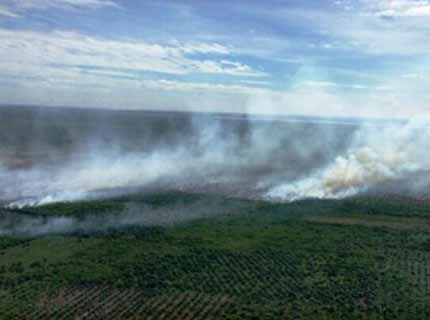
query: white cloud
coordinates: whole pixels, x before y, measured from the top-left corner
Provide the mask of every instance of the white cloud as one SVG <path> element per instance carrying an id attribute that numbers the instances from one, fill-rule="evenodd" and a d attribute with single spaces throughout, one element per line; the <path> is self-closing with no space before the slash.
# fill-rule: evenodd
<path id="1" fill-rule="evenodd" d="M 168 45 L 155 44 L 134 40 L 111 40 L 87 36 L 74 32 L 51 32 L 17 31 L 0 29 L 0 81 L 2 85 L 0 100 L 9 102 L 50 105 L 65 105 L 120 108 L 162 108 L 216 111 L 219 105 L 223 108 L 231 108 L 233 104 L 240 108 L 246 96 L 268 92 L 268 90 L 242 84 L 238 81 L 264 75 L 246 65 L 228 59 L 229 49 L 215 43 L 177 43 Z M 233 84 L 187 81 L 187 76 L 196 74 L 219 74 L 231 76 L 241 76 L 237 80 L 238 84 Z M 167 79 L 146 79 L 141 75 L 148 75 L 148 71 L 157 72 L 156 77 L 162 77 L 162 73 L 173 75 L 183 81 Z M 198 60 L 198 53 L 222 55 L 227 57 L 219 61 Z"/>
<path id="2" fill-rule="evenodd" d="M 240 85 L 230 85 L 215 83 L 203 83 L 187 82 L 164 80 L 147 80 L 142 82 L 142 86 L 151 89 L 163 90 L 172 91 L 202 91 L 215 92 L 235 94 L 248 94 L 267 93 L 271 92 L 270 90 Z"/>
<path id="3" fill-rule="evenodd" d="M 428 5 L 420 7 L 412 8 L 406 11 L 405 14 L 407 16 L 430 16 L 430 4 L 428 4 Z"/>
<path id="4" fill-rule="evenodd" d="M 238 78 L 236 84 L 214 83 L 195 81 L 164 79 L 143 79 L 140 74 L 146 71 L 173 73 L 179 78 L 190 73 L 223 73 L 229 75 L 253 76 L 260 74 L 245 65 L 226 58 L 212 64 L 192 58 L 201 50 L 205 52 L 230 52 L 218 44 L 185 44 L 178 42 L 168 45 L 151 44 L 143 41 L 125 41 L 102 39 L 71 32 L 53 32 L 47 33 L 4 30 L 0 29 L 0 78 L 2 82 L 0 101 L 49 105 L 76 105 L 92 107 L 129 108 L 133 109 L 146 108 L 185 109 L 199 111 L 212 111 L 341 116 L 391 117 L 412 116 L 424 110 L 430 99 L 426 94 L 416 95 L 412 90 L 419 85 L 410 78 L 404 78 L 404 84 L 398 78 L 373 88 L 358 84 L 344 84 L 331 81 L 311 81 L 304 78 L 294 87 L 284 93 L 258 87 L 260 78 Z M 335 88 L 364 90 L 337 90 L 333 92 Z M 410 68 L 409 73 L 419 73 Z M 415 81 L 422 82 L 418 77 Z"/>
<path id="5" fill-rule="evenodd" d="M 3 16 L 13 18 L 18 18 L 22 16 L 26 11 L 31 10 L 42 10 L 51 8 L 55 8 L 68 10 L 79 9 L 97 9 L 105 7 L 120 8 L 119 4 L 112 0 L 3 0 L 6 2 L 0 6 L 0 17 Z"/>
<path id="6" fill-rule="evenodd" d="M 270 85 L 270 83 L 269 81 L 259 80 L 254 80 L 244 79 L 237 82 L 250 85 L 266 86 Z"/>
<path id="7" fill-rule="evenodd" d="M 44 80 L 17 81 L 17 86 L 3 85 L 0 94 L 0 100 L 11 102 L 58 106 L 62 105 L 135 109 L 157 109 L 253 113 L 345 117 L 381 117 L 386 118 L 411 117 L 425 113 L 430 102 L 430 95 L 421 95 L 419 101 L 412 95 L 402 92 L 402 87 L 397 86 L 395 90 L 389 91 L 390 82 L 384 87 L 377 87 L 370 91 L 331 92 L 331 86 L 299 87 L 283 92 L 243 85 L 199 82 L 176 81 L 167 79 L 149 80 L 127 77 L 127 73 L 95 70 L 90 72 L 77 68 L 64 69 L 51 67 L 49 71 L 44 69 Z M 34 66 L 29 72 L 36 78 L 41 70 Z"/>
<path id="8" fill-rule="evenodd" d="M 14 12 L 8 8 L 4 6 L 0 5 L 0 17 L 3 16 L 11 18 L 18 18 L 19 16 L 20 15 Z"/>
<path id="9" fill-rule="evenodd" d="M 148 71 L 181 75 L 195 73 L 222 74 L 236 76 L 264 76 L 265 74 L 254 70 L 250 67 L 240 63 L 224 60 L 220 61 L 208 60 L 198 60 L 188 53 L 229 53 L 228 49 L 216 43 L 198 44 L 191 45 L 187 44 L 165 45 L 156 44 L 135 40 L 112 40 L 87 36 L 74 32 L 57 31 L 46 33 L 30 31 L 20 31 L 0 29 L 0 73 L 4 76 L 7 71 L 7 76 L 26 77 L 30 69 L 39 68 L 41 78 L 52 66 L 67 67 L 83 66 L 90 68 L 126 69 L 137 71 Z"/>
<path id="10" fill-rule="evenodd" d="M 364 0 L 363 2 L 367 8 L 375 13 L 376 15 L 386 17 L 396 17 L 407 16 L 411 17 L 430 16 L 430 1 L 424 0 L 377 0 L 379 1 Z"/>
<path id="11" fill-rule="evenodd" d="M 331 11 L 327 10 L 286 10 L 273 13 L 273 16 L 279 19 L 283 16 L 294 18 L 319 33 L 321 37 L 328 38 L 344 50 L 370 55 L 403 55 L 407 56 L 428 54 L 430 47 L 429 35 L 430 31 L 430 20 L 411 15 L 416 8 L 411 6 L 406 9 L 397 9 L 390 15 L 391 19 L 382 19 L 381 15 L 384 10 L 380 3 L 393 3 L 397 1 L 362 1 L 355 2 L 354 10 Z"/>
<path id="12" fill-rule="evenodd" d="M 181 46 L 184 52 L 188 54 L 202 53 L 206 54 L 209 53 L 213 53 L 225 55 L 230 54 L 230 50 L 228 48 L 217 43 L 201 43 L 195 42 L 183 44 L 177 41 L 173 41 L 172 44 L 173 45 L 177 46 Z"/>
<path id="13" fill-rule="evenodd" d="M 262 47 L 259 51 L 253 50 L 247 50 L 254 55 L 269 56 L 275 54 L 277 59 L 286 52 L 306 48 L 313 49 L 315 55 L 305 54 L 301 60 L 323 59 L 327 58 L 327 53 L 342 51 L 341 53 L 351 52 L 355 54 L 378 55 L 421 55 L 430 53 L 430 20 L 416 15 L 418 10 L 424 11 L 424 5 L 419 8 L 409 7 L 409 16 L 391 16 L 387 19 L 381 19 L 382 6 L 380 2 L 395 2 L 397 1 L 361 0 L 354 1 L 342 0 L 334 0 L 335 8 L 298 9 L 286 6 L 277 10 L 256 10 L 255 15 L 263 16 L 277 23 L 287 21 L 298 28 L 306 28 L 313 36 L 305 42 L 302 37 L 297 41 L 293 42 L 283 36 L 273 35 L 261 43 Z M 253 39 L 241 45 L 239 50 L 246 50 L 250 43 L 256 47 Z M 318 38 L 318 42 L 311 42 Z M 327 52 L 320 51 L 325 48 Z M 397 10 L 397 15 L 402 11 Z"/>
<path id="14" fill-rule="evenodd" d="M 130 89 L 139 89 L 152 90 L 155 92 L 163 91 L 168 92 L 185 92 L 190 93 L 194 92 L 203 93 L 219 93 L 239 95 L 246 94 L 267 93 L 271 90 L 260 88 L 237 84 L 209 83 L 184 81 L 161 79 L 142 79 L 135 74 L 123 71 L 103 70 L 87 70 L 76 67 L 67 69 L 54 67 L 48 67 L 41 69 L 37 66 L 28 68 L 27 73 L 28 79 L 22 81 L 19 79 L 14 79 L 19 86 L 32 88 L 36 85 L 45 88 L 61 88 L 71 90 L 86 88 L 94 89 L 94 91 L 101 90 L 108 92 L 113 90 Z"/>
<path id="15" fill-rule="evenodd" d="M 297 87 L 307 87 L 328 88 L 337 88 L 356 89 L 366 89 L 369 87 L 359 84 L 344 84 L 335 82 L 327 81 L 305 81 L 299 83 L 294 86 Z"/>
<path id="16" fill-rule="evenodd" d="M 202 111 L 223 111 L 343 116 L 410 116 L 424 110 L 430 101 L 428 94 L 414 91 L 429 88 L 418 74 L 425 74 L 429 68 L 422 64 L 421 56 L 430 52 L 428 37 L 430 26 L 429 21 L 417 17 L 416 10 L 423 10 L 424 6 L 390 9 L 398 13 L 391 19 L 382 19 L 379 13 L 390 8 L 365 5 L 339 12 L 324 10 L 288 10 L 268 13 L 274 18 L 295 21 L 318 33 L 321 38 L 314 49 L 315 57 L 306 53 L 302 57 L 297 47 L 304 48 L 308 39 L 299 42 L 275 36 L 262 39 L 242 37 L 238 41 L 234 38 L 235 47 L 222 45 L 211 38 L 205 42 L 174 41 L 166 43 L 155 43 L 134 39 L 111 39 L 63 31 L 44 32 L 0 29 L 0 101 L 57 105 L 105 106 L 115 108 L 155 108 L 186 109 Z M 353 57 L 365 55 L 372 64 L 377 60 L 367 55 L 403 55 L 416 56 L 416 59 L 405 59 L 409 65 L 405 67 L 401 59 L 398 65 L 384 68 L 385 61 L 378 66 L 363 64 L 363 73 L 350 70 L 336 78 L 333 66 L 281 79 L 277 84 L 285 79 L 285 93 L 269 89 L 272 79 L 266 73 L 235 59 L 235 54 L 270 57 L 274 60 L 307 66 L 311 61 L 318 65 L 327 53 L 333 51 L 335 59 L 340 54 L 351 53 Z M 61 8 L 93 8 L 115 6 L 114 1 L 88 0 L 52 0 L 29 1 L 21 0 L 13 3 L 20 3 L 20 10 L 54 7 Z M 301 58 L 289 59 L 290 51 Z M 220 42 L 226 43 L 224 38 L 216 39 Z"/>
<path id="17" fill-rule="evenodd" d="M 267 74 L 253 70 L 250 66 L 237 62 L 230 61 L 224 60 L 218 61 L 206 60 L 204 61 L 199 61 L 196 66 L 200 71 L 205 73 L 220 74 L 234 75 L 239 76 L 258 77 L 267 76 Z"/>
<path id="18" fill-rule="evenodd" d="M 401 75 L 402 78 L 411 79 L 421 79 L 423 78 L 421 74 L 413 73 L 407 73 L 409 74 L 405 74 Z"/>
<path id="19" fill-rule="evenodd" d="M 376 86 L 374 89 L 377 91 L 393 91 L 394 89 L 395 88 L 388 86 L 383 85 L 379 86 Z"/>
<path id="20" fill-rule="evenodd" d="M 115 7 L 120 7 L 117 3 L 111 0 L 13 0 L 12 2 L 14 6 L 17 10 L 39 9 L 56 8 L 90 8 Z"/>

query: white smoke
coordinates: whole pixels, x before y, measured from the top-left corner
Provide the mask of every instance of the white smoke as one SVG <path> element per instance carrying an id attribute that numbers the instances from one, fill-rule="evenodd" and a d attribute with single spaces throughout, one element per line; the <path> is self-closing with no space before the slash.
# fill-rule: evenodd
<path id="1" fill-rule="evenodd" d="M 10 202 L 6 206 L 6 208 L 15 209 L 22 209 L 26 207 L 33 207 L 46 205 L 54 203 L 65 202 L 69 202 L 78 201 L 84 199 L 88 196 L 86 192 L 63 191 L 63 192 L 54 193 L 46 195 L 42 195 L 38 197 L 37 196 L 29 198 L 26 198 Z"/>
<path id="2" fill-rule="evenodd" d="M 100 154 L 89 159 L 84 159 L 79 163 L 67 165 L 57 171 L 47 174 L 46 170 L 38 169 L 17 173 L 14 179 L 21 182 L 20 186 L 11 188 L 11 193 L 20 190 L 19 200 L 9 203 L 8 207 L 22 208 L 28 206 L 36 206 L 59 202 L 67 202 L 85 199 L 92 192 L 103 189 L 107 189 L 144 186 L 163 178 L 172 178 L 180 174 L 190 162 L 186 161 L 185 155 L 180 152 L 160 152 L 148 154 L 143 153 L 122 155 Z"/>
<path id="3" fill-rule="evenodd" d="M 28 169 L 5 170 L 0 173 L 0 190 L 4 193 L 0 198 L 8 200 L 8 206 L 18 208 L 85 199 L 104 190 L 128 188 L 139 188 L 158 184 L 165 188 L 187 190 L 192 189 L 202 191 L 218 187 L 228 194 L 244 195 L 242 190 L 255 195 L 259 188 L 257 182 L 261 180 L 271 180 L 280 170 L 285 171 L 282 167 L 282 157 L 289 152 L 279 152 L 287 137 L 290 142 L 289 150 L 299 158 L 307 158 L 309 154 L 317 152 L 322 147 L 317 144 L 306 147 L 306 153 L 296 141 L 294 125 L 285 124 L 286 131 L 275 135 L 271 124 L 265 122 L 256 126 L 246 119 L 228 119 L 230 126 L 226 125 L 220 120 L 206 120 L 200 117 L 192 118 L 192 131 L 187 133 L 175 132 L 178 138 L 175 143 L 133 152 L 123 152 L 115 148 L 102 146 L 98 138 L 84 137 L 92 141 L 89 149 L 76 151 L 72 158 L 53 166 L 34 166 Z M 238 126 L 244 126 L 246 135 L 240 136 Z M 324 141 L 331 140 L 331 134 L 327 134 Z M 276 172 L 271 172 L 269 167 L 274 167 Z"/>
<path id="4" fill-rule="evenodd" d="M 13 208 L 21 208 L 31 206 L 37 206 L 59 202 L 67 202 L 86 199 L 98 191 L 127 188 L 139 188 L 154 184 L 161 184 L 169 188 L 186 188 L 196 184 L 203 185 L 216 184 L 226 179 L 218 173 L 227 171 L 228 166 L 240 165 L 242 159 L 235 153 L 238 148 L 235 136 L 230 140 L 221 138 L 222 128 L 218 122 L 214 124 L 196 126 L 197 136 L 193 146 L 184 141 L 174 146 L 162 147 L 148 151 L 123 153 L 94 148 L 81 158 L 63 164 L 57 168 L 34 168 L 27 170 L 5 171 L 0 173 L 3 183 L 4 198 L 18 199 L 9 202 L 7 206 Z M 230 180 L 234 179 L 233 175 L 229 175 Z"/>
<path id="5" fill-rule="evenodd" d="M 35 166 L 23 169 L 0 169 L 0 198 L 11 207 L 37 206 L 57 202 L 75 201 L 99 196 L 116 189 L 135 188 L 157 185 L 164 189 L 196 190 L 202 192 L 216 188 L 229 195 L 275 200 L 288 201 L 304 198 L 341 198 L 362 192 L 386 182 L 405 179 L 418 172 L 430 170 L 430 162 L 427 155 L 430 145 L 429 122 L 415 120 L 405 124 L 362 124 L 361 129 L 357 130 L 357 122 L 310 123 L 297 124 L 286 122 L 282 125 L 278 122 L 262 122 L 254 123 L 245 119 L 235 120 L 227 127 L 223 121 L 207 121 L 198 116 L 193 121 L 191 131 L 183 134 L 174 132 L 176 139 L 172 143 L 151 146 L 144 150 L 123 152 L 117 149 L 103 146 L 98 139 L 92 139 L 92 144 L 88 150 L 76 150 L 71 158 L 54 166 Z M 238 133 L 237 127 L 246 123 L 246 134 Z"/>
<path id="6" fill-rule="evenodd" d="M 133 226 L 169 226 L 197 219 L 210 217 L 222 214 L 233 213 L 237 207 L 229 207 L 225 206 L 225 200 L 221 198 L 212 198 L 210 199 L 200 199 L 184 203 L 167 204 L 162 207 L 158 208 L 142 203 L 127 203 L 124 209 L 121 213 L 113 214 L 93 215 L 89 214 L 79 218 L 75 217 L 59 216 L 45 216 L 18 214 L 11 212 L 7 212 L 0 218 L 0 236 L 38 236 L 50 234 L 87 233 L 108 231 L 109 230 L 116 230 Z"/>
<path id="7" fill-rule="evenodd" d="M 386 182 L 407 180 L 414 173 L 430 171 L 430 158 L 427 153 L 430 148 L 430 122 L 423 120 L 413 120 L 403 125 L 398 124 L 385 127 L 379 127 L 363 126 L 357 133 L 355 138 L 345 154 L 336 158 L 333 162 L 324 168 L 315 170 L 312 174 L 297 181 L 283 183 L 275 186 L 267 192 L 266 198 L 290 201 L 305 198 L 341 198 L 354 195 L 368 190 Z"/>

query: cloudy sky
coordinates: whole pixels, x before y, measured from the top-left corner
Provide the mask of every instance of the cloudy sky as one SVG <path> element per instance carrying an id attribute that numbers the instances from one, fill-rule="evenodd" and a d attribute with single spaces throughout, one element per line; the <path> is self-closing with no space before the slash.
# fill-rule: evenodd
<path id="1" fill-rule="evenodd" d="M 430 0 L 323 0 L 319 1 L 287 0 L 216 0 L 177 0 L 0 0 L 0 103 L 112 108 L 119 109 L 151 109 L 293 114 L 326 116 L 405 117 L 421 116 L 430 110 Z"/>

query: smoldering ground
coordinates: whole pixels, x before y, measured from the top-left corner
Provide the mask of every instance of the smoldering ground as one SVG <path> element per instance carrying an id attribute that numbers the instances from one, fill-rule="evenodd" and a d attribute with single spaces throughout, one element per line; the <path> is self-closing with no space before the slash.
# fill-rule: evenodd
<path id="1" fill-rule="evenodd" d="M 321 198 L 339 198 L 367 191 L 402 190 L 421 193 L 428 187 L 430 166 L 426 152 L 430 147 L 429 126 L 426 121 L 393 122 L 321 119 L 313 118 L 271 118 L 234 115 L 145 112 L 134 112 L 46 109 L 1 110 L 9 113 L 5 125 L 0 126 L 0 135 L 5 142 L 1 147 L 0 186 L 2 201 L 17 207 L 63 201 L 73 201 L 101 194 L 106 190 L 121 190 L 146 186 L 193 191 L 221 193 L 242 197 L 287 201 L 310 197 Z"/>

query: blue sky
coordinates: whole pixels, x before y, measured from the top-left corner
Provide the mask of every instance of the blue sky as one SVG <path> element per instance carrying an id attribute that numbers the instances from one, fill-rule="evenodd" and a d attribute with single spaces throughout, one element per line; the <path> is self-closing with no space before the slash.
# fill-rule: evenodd
<path id="1" fill-rule="evenodd" d="M 360 0 L 290 1 L 272 0 L 224 1 L 198 0 L 193 1 L 97 0 L 1 0 L 0 8 L 0 103 L 113 108 L 295 114 L 316 116 L 417 117 L 430 111 L 430 83 L 428 79 L 430 68 L 430 0 Z"/>

